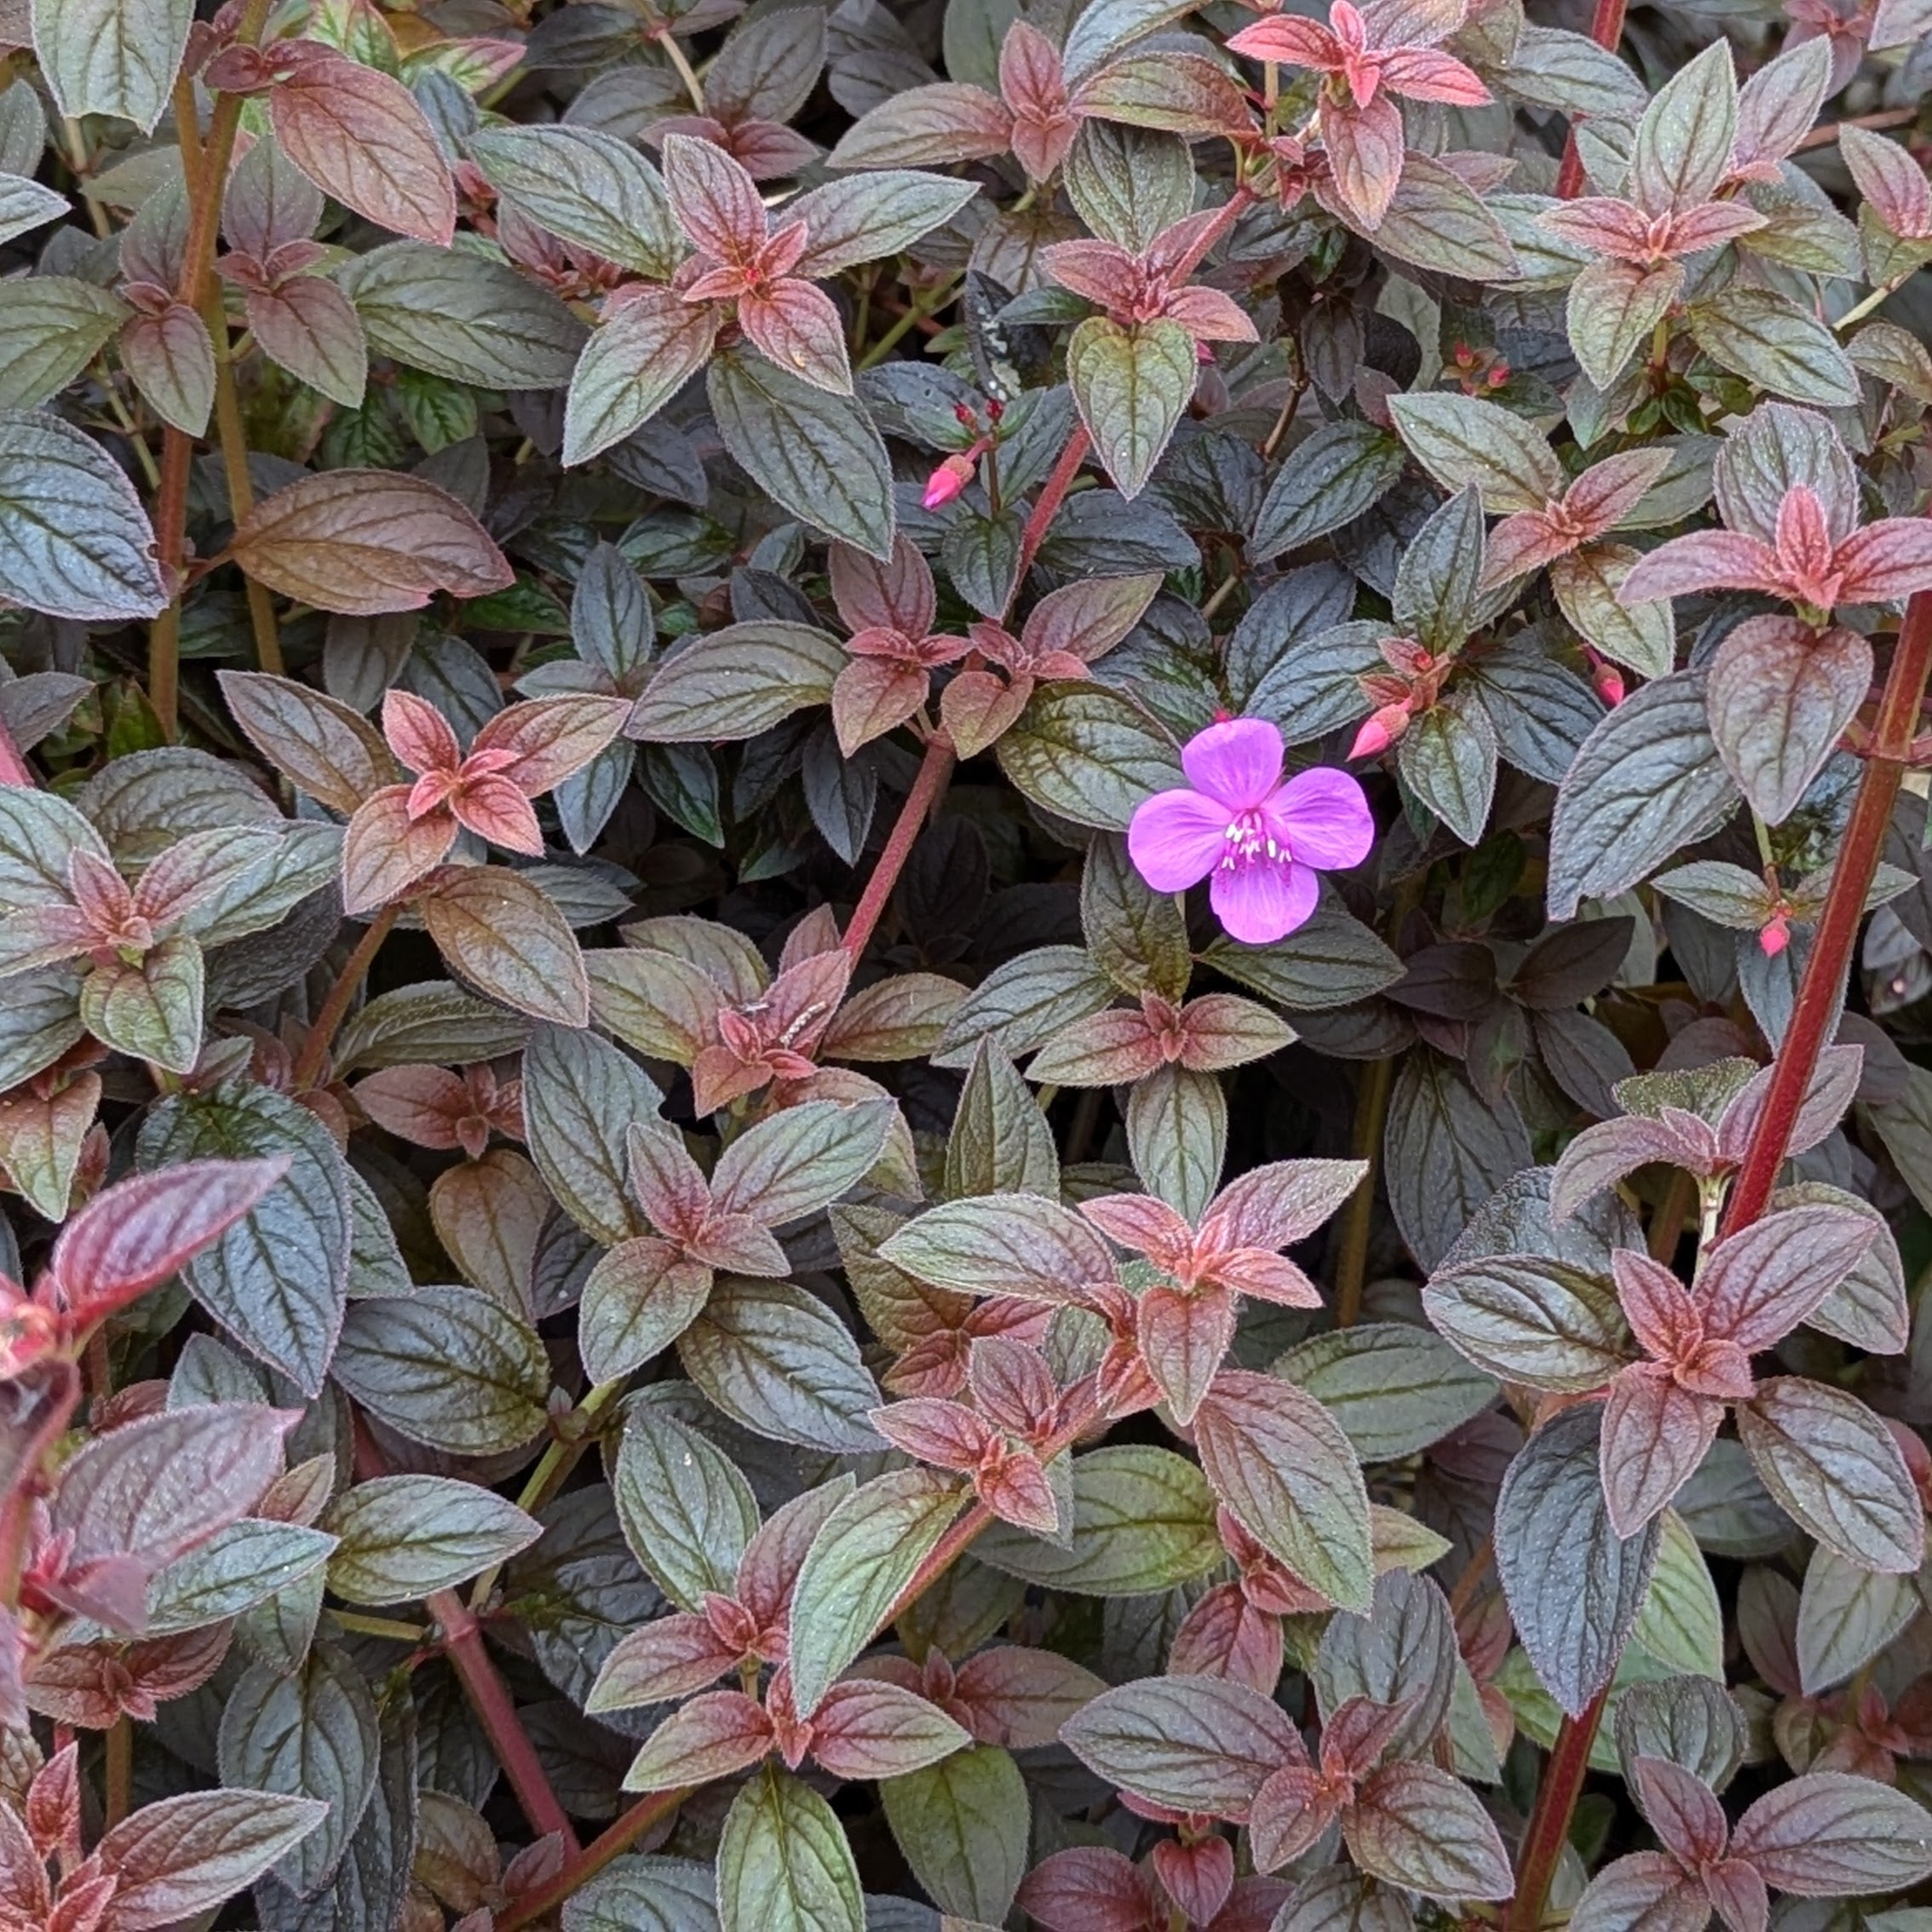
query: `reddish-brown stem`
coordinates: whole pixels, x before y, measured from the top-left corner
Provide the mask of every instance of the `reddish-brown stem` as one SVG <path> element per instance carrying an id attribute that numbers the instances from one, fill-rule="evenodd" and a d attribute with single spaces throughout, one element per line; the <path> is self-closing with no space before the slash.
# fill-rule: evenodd
<path id="1" fill-rule="evenodd" d="M 856 961 L 870 941 L 912 848 L 952 768 L 954 752 L 950 737 L 940 728 L 929 738 L 923 762 L 845 931 L 843 949 Z M 1077 424 L 1059 460 L 1047 479 L 1025 525 L 1008 612 L 1047 532 L 1091 445 L 1084 427 Z"/>
<path id="2" fill-rule="evenodd" d="M 313 1084 L 326 1062 L 330 1049 L 357 991 L 381 946 L 395 923 L 400 908 L 392 906 L 379 911 L 357 943 L 310 1026 L 291 1070 L 291 1086 L 299 1092 Z"/>
<path id="3" fill-rule="evenodd" d="M 1551 1882 L 1559 1865 L 1609 1692 L 1607 1684 L 1576 1717 L 1564 1717 L 1538 1787 L 1533 1810 L 1519 1850 L 1515 1895 L 1504 1912 L 1502 1932 L 1538 1932 Z"/>
<path id="4" fill-rule="evenodd" d="M 1599 46 L 1613 52 L 1620 43 L 1624 26 L 1627 0 L 1597 0 L 1590 33 Z M 1561 199 L 1574 198 L 1581 193 L 1585 178 L 1574 125 L 1568 133 L 1555 191 Z"/>
<path id="5" fill-rule="evenodd" d="M 1788 1149 L 1791 1135 L 1838 1006 L 1871 887 L 1907 761 L 1932 663 L 1932 592 L 1920 591 L 1910 600 L 1882 698 L 1871 751 L 1835 864 L 1829 893 L 1788 1028 L 1780 1047 L 1762 1113 L 1727 1201 L 1723 1228 L 1727 1234 L 1747 1227 L 1765 1211 Z"/>
<path id="6" fill-rule="evenodd" d="M 155 509 L 156 552 L 171 602 L 155 621 L 150 634 L 150 699 L 164 731 L 172 738 L 178 722 L 180 575 L 185 561 L 188 484 L 194 441 L 184 432 L 170 426 L 164 430 L 160 480 Z M 205 308 L 223 197 L 243 112 L 242 95 L 218 95 L 206 139 L 194 158 L 189 224 L 175 299 L 200 313 Z M 239 45 L 258 42 L 267 22 L 271 0 L 246 0 L 234 38 Z M 245 473 L 239 486 L 245 494 L 248 487 Z M 183 131 L 184 158 L 187 152 L 187 133 Z"/>
<path id="7" fill-rule="evenodd" d="M 531 1826 L 540 1835 L 560 1834 L 572 1858 L 579 1849 L 573 1829 L 548 1779 L 509 1692 L 488 1653 L 478 1621 L 457 1592 L 445 1590 L 428 1596 L 425 1606 L 439 1628 L 443 1649 L 451 1661 Z M 388 1463 L 359 1412 L 354 1416 L 354 1460 L 358 1480 L 367 1481 L 389 1474 Z"/>
<path id="8" fill-rule="evenodd" d="M 1032 509 L 1023 531 L 1019 559 L 1006 607 L 1009 613 L 1050 525 L 1090 448 L 1090 440 L 1084 425 L 1077 425 Z"/>
<path id="9" fill-rule="evenodd" d="M 1749 1227 L 1766 1210 L 1788 1148 L 1791 1135 L 1833 1019 L 1904 771 L 1932 664 L 1932 593 L 1920 592 L 1910 601 L 1886 682 L 1871 752 L 1835 865 L 1831 888 L 1788 1028 L 1776 1057 L 1769 1093 L 1727 1205 L 1725 1233 Z M 1519 1858 L 1515 1895 L 1505 1916 L 1503 1932 L 1537 1932 L 1588 1763 L 1607 1691 L 1575 1719 L 1564 1719 L 1547 1766 Z M 1659 1218 L 1682 1219 L 1675 1191 Z"/>
<path id="10" fill-rule="evenodd" d="M 928 740 L 923 762 L 845 931 L 842 944 L 848 955 L 856 961 L 869 942 L 914 843 L 952 768 L 954 748 L 944 730 L 935 730 Z"/>
<path id="11" fill-rule="evenodd" d="M 493 1922 L 494 1932 L 520 1932 L 545 1918 L 682 1803 L 689 1791 L 676 1790 L 647 1796 L 621 1815 L 588 1846 L 571 1859 L 550 1883 L 498 1914 Z"/>
<path id="12" fill-rule="evenodd" d="M 1918 108 L 1903 108 L 1880 112 L 1831 123 L 1814 129 L 1801 140 L 1791 152 L 1799 152 L 1836 144 L 1843 129 L 1849 126 L 1876 130 L 1881 130 L 1908 125 L 1918 118 Z"/>
<path id="13" fill-rule="evenodd" d="M 457 1591 L 446 1590 L 429 1596 L 425 1605 L 440 1630 L 445 1651 L 491 1741 L 497 1757 L 532 1827 L 541 1836 L 560 1833 L 570 1854 L 578 1853 L 578 1840 L 518 1714 L 512 1696 L 488 1655 L 478 1622 Z"/>

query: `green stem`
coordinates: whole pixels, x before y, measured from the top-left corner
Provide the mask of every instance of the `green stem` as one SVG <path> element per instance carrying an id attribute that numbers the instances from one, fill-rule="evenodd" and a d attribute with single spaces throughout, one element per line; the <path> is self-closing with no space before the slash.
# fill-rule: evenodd
<path id="1" fill-rule="evenodd" d="M 923 301 L 909 305 L 904 313 L 875 342 L 856 365 L 862 371 L 883 363 L 906 335 L 951 302 L 956 296 L 960 278 L 950 275 L 940 288 L 929 293 Z"/>

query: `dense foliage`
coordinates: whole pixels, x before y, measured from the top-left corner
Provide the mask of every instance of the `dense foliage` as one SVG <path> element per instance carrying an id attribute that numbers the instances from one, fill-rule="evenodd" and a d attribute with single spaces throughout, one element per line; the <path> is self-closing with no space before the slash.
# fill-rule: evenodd
<path id="1" fill-rule="evenodd" d="M 1760 0 L 1573 18 L 1561 0 L 0 0 L 0 1929 L 463 1932 L 1401 1932 L 1481 1922 L 1509 1932 L 1918 1932 L 1932 1878 L 1932 1313 L 1912 1286 L 1932 1257 L 1932 895 L 1921 714 L 1932 657 L 1932 354 L 1908 326 L 1932 251 L 1926 0 Z"/>

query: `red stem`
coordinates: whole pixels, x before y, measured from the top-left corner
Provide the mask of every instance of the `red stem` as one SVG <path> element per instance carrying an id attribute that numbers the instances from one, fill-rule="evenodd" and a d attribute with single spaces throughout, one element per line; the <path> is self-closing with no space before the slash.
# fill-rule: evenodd
<path id="1" fill-rule="evenodd" d="M 1770 1090 L 1743 1164 L 1728 1195 L 1723 1231 L 1730 1234 L 1749 1226 L 1765 1212 L 1786 1154 L 1792 1130 L 1836 1012 L 1902 776 L 1909 761 L 1914 730 L 1932 669 L 1932 591 L 1912 597 L 1889 669 L 1868 759 L 1834 869 L 1830 891 L 1789 1026 L 1775 1060 Z M 1503 1932 L 1538 1932 L 1552 1876 L 1567 1836 L 1607 1692 L 1575 1720 L 1566 1717 L 1559 1730 L 1520 1852 L 1515 1895 L 1505 1914 Z"/>
<path id="2" fill-rule="evenodd" d="M 647 1796 L 622 1814 L 586 1848 L 575 1854 L 549 1883 L 514 1904 L 493 1920 L 494 1932 L 519 1932 L 549 1915 L 597 1873 L 631 1847 L 648 1829 L 670 1814 L 690 1793 L 681 1789 Z"/>
<path id="3" fill-rule="evenodd" d="M 1921 591 L 1911 598 L 1893 658 L 1858 793 L 1835 865 L 1830 890 L 1788 1029 L 1779 1050 L 1762 1115 L 1728 1199 L 1723 1229 L 1728 1234 L 1748 1226 L 1766 1210 L 1783 1164 L 1797 1117 L 1808 1089 L 1851 963 L 1868 893 L 1910 755 L 1915 727 L 1932 667 L 1932 592 Z"/>
<path id="4" fill-rule="evenodd" d="M 478 1622 L 456 1591 L 434 1592 L 425 1601 L 441 1631 L 445 1647 L 529 1823 L 540 1836 L 561 1835 L 567 1852 L 575 1856 L 579 1847 L 572 1826 L 553 1790 L 508 1688 L 488 1655 Z"/>
<path id="5" fill-rule="evenodd" d="M 923 761 L 847 928 L 842 942 L 848 955 L 856 961 L 870 940 L 917 838 L 951 771 L 953 762 L 953 744 L 943 729 L 938 729 L 927 740 Z"/>
<path id="6" fill-rule="evenodd" d="M 853 960 L 860 957 L 871 938 L 928 815 L 941 793 L 953 765 L 953 745 L 946 731 L 938 728 L 927 740 L 923 761 L 846 929 L 842 945 Z M 1077 424 L 1032 509 L 1023 530 L 1020 555 L 1007 608 L 1009 614 L 1050 524 L 1087 455 L 1090 442 L 1084 425 Z"/>
<path id="7" fill-rule="evenodd" d="M 1519 1849 L 1515 1892 L 1504 1912 L 1501 1932 L 1538 1932 L 1550 1888 L 1565 1847 L 1577 1798 L 1588 1770 L 1592 1749 L 1609 1693 L 1607 1684 L 1576 1718 L 1563 1718 L 1540 1784 L 1532 1814 Z"/>
<path id="8" fill-rule="evenodd" d="M 445 1590 L 425 1599 L 428 1611 L 440 1629 L 443 1645 L 531 1826 L 541 1836 L 560 1835 L 571 1858 L 578 1856 L 578 1843 L 520 1717 L 512 1696 L 489 1655 L 478 1622 L 457 1592 Z M 370 1480 L 389 1473 L 387 1461 L 359 1412 L 354 1417 L 354 1465 L 359 1480 Z"/>
<path id="9" fill-rule="evenodd" d="M 1620 43 L 1624 26 L 1627 0 L 1597 0 L 1590 32 L 1593 41 L 1607 50 L 1614 51 Z M 1555 192 L 1561 199 L 1573 199 L 1581 193 L 1585 179 L 1573 124 L 1568 134 Z"/>

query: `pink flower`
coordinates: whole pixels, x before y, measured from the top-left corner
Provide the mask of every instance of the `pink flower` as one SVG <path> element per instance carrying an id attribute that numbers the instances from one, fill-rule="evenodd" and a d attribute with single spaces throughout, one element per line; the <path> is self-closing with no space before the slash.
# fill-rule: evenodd
<path id="1" fill-rule="evenodd" d="M 1196 735 L 1182 752 L 1188 787 L 1157 794 L 1137 807 L 1127 833 L 1130 858 L 1145 881 L 1156 891 L 1182 891 L 1211 875 L 1210 903 L 1228 934 L 1245 944 L 1277 941 L 1308 921 L 1318 900 L 1318 871 L 1352 868 L 1367 856 L 1375 829 L 1361 787 L 1345 772 L 1318 767 L 1281 783 L 1284 751 L 1279 729 L 1265 720 L 1247 718 L 1221 721 Z"/>

